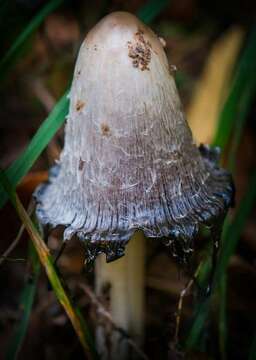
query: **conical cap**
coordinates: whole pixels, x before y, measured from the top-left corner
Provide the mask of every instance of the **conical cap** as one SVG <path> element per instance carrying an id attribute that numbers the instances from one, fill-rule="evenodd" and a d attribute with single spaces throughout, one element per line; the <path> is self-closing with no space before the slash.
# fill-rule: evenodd
<path id="1" fill-rule="evenodd" d="M 188 250 L 200 224 L 208 224 L 224 214 L 231 203 L 233 190 L 230 175 L 216 164 L 218 152 L 205 147 L 198 149 L 194 142 L 184 115 L 173 77 L 169 70 L 168 63 L 162 44 L 154 33 L 134 16 L 126 13 L 118 12 L 109 15 L 99 22 L 88 34 L 81 47 L 76 64 L 70 96 L 70 108 L 65 131 L 65 145 L 56 169 L 52 172 L 48 183 L 40 187 L 36 194 L 37 202 L 37 214 L 40 221 L 55 226 L 63 224 L 66 228 L 64 236 L 67 240 L 74 234 L 91 243 L 104 242 L 127 242 L 135 230 L 142 229 L 147 237 L 179 239 Z"/>

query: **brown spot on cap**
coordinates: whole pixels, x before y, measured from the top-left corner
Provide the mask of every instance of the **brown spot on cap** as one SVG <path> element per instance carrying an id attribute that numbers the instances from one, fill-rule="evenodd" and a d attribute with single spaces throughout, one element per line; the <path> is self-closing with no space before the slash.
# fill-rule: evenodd
<path id="1" fill-rule="evenodd" d="M 78 100 L 76 104 L 76 111 L 81 111 L 85 105 L 85 102 L 84 102 L 80 100 Z"/>
<path id="2" fill-rule="evenodd" d="M 134 36 L 135 38 L 135 42 L 133 43 L 130 41 L 127 42 L 128 48 L 128 56 L 133 59 L 132 61 L 133 67 L 139 68 L 142 71 L 146 70 L 150 70 L 148 66 L 151 60 L 151 49 L 152 47 L 148 40 L 146 41 L 143 35 L 143 31 L 139 29 L 135 34 Z"/>
<path id="3" fill-rule="evenodd" d="M 104 123 L 102 123 L 101 126 L 101 131 L 103 136 L 109 136 L 110 134 L 110 128 L 108 124 Z"/>
<path id="4" fill-rule="evenodd" d="M 80 156 L 79 163 L 79 167 L 78 167 L 80 171 L 82 171 L 84 167 L 85 161 L 81 159 L 81 158 Z"/>

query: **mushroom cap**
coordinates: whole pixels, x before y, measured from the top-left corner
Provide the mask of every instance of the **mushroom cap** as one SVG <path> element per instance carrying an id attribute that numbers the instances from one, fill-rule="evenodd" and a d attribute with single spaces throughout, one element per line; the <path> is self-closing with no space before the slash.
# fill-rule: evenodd
<path id="1" fill-rule="evenodd" d="M 186 253 L 192 248 L 192 241 L 201 224 L 210 224 L 225 214 L 232 201 L 233 187 L 230 174 L 217 166 L 219 150 L 203 146 L 196 147 L 184 115 L 173 77 L 169 70 L 168 63 L 161 41 L 151 30 L 133 15 L 123 12 L 116 12 L 105 17 L 88 33 L 80 49 L 76 64 L 70 96 L 70 107 L 65 130 L 65 145 L 57 165 L 51 172 L 48 183 L 41 185 L 35 194 L 37 201 L 37 215 L 40 222 L 54 227 L 58 225 L 65 226 L 64 239 L 69 239 L 75 234 L 89 245 L 114 249 L 117 253 L 130 238 L 135 230 L 141 229 L 147 237 L 177 239 Z"/>

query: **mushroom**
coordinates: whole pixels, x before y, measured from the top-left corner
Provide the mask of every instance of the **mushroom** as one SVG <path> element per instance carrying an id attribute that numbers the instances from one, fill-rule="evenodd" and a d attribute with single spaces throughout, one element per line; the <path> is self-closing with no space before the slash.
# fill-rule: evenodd
<path id="1" fill-rule="evenodd" d="M 60 225 L 65 226 L 64 241 L 76 235 L 84 242 L 88 259 L 93 261 L 99 253 L 105 253 L 107 262 L 117 259 L 124 255 L 125 247 L 130 239 L 135 243 L 138 229 L 147 238 L 163 240 L 170 248 L 172 253 L 185 263 L 193 250 L 193 241 L 201 225 L 213 226 L 223 219 L 233 200 L 233 186 L 230 174 L 218 166 L 219 149 L 201 145 L 198 149 L 195 143 L 185 118 L 172 74 L 161 41 L 150 29 L 133 15 L 123 12 L 116 12 L 105 17 L 88 33 L 80 49 L 76 64 L 70 96 L 70 107 L 65 130 L 65 145 L 58 162 L 50 173 L 48 183 L 41 185 L 35 193 L 37 204 L 37 217 L 42 224 L 49 224 L 53 227 Z M 121 272 L 118 275 L 122 282 L 127 278 Z"/>

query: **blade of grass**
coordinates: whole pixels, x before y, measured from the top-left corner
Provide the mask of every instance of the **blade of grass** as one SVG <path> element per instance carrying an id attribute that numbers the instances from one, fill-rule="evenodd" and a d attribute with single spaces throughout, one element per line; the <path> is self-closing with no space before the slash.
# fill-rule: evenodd
<path id="1" fill-rule="evenodd" d="M 246 221 L 256 200 L 256 170 L 251 177 L 247 190 L 241 202 L 234 219 L 230 225 L 227 229 L 226 234 L 224 232 L 224 244 L 221 250 L 220 257 L 216 271 L 216 283 L 218 283 L 222 275 L 227 268 L 229 260 L 231 256 L 234 252 L 236 248 L 237 244 L 246 224 Z"/>
<path id="2" fill-rule="evenodd" d="M 0 170 L 0 182 L 6 192 L 7 192 L 11 202 L 24 225 L 33 243 L 39 258 L 45 270 L 56 296 L 66 312 L 80 341 L 81 344 L 88 359 L 97 359 L 98 356 L 85 322 L 78 308 L 73 305 L 66 292 L 56 272 L 49 250 L 46 245 L 24 208 L 12 186 L 8 179 L 2 170 Z"/>
<path id="3" fill-rule="evenodd" d="M 231 256 L 234 252 L 236 248 L 238 242 L 246 223 L 246 221 L 251 212 L 252 208 L 256 201 L 256 171 L 252 176 L 246 192 L 244 196 L 236 213 L 234 220 L 230 224 L 226 225 L 226 229 L 223 234 L 223 245 L 220 254 L 219 259 L 216 270 L 214 283 L 215 287 L 220 281 L 224 273 L 225 273 Z M 186 347 L 191 348 L 196 347 L 198 343 L 206 320 L 208 316 L 211 302 L 209 298 L 204 301 L 198 305 L 196 312 L 195 319 L 193 323 L 186 341 Z"/>
<path id="4" fill-rule="evenodd" d="M 169 0 L 150 0 L 142 7 L 138 10 L 137 15 L 143 22 L 147 24 L 153 21 L 157 15 L 159 15 L 161 12 L 169 2 Z"/>
<path id="5" fill-rule="evenodd" d="M 17 358 L 27 331 L 29 323 L 30 316 L 35 296 L 37 284 L 40 272 L 40 263 L 37 254 L 33 245 L 30 241 L 29 243 L 29 249 L 28 258 L 32 266 L 32 271 L 21 294 L 20 301 L 20 309 L 22 309 L 22 315 L 20 319 L 17 327 L 10 341 L 7 352 L 6 356 L 6 360 L 12 360 Z"/>
<path id="6" fill-rule="evenodd" d="M 249 110 L 256 92 L 256 82 L 253 78 L 253 81 L 248 81 L 245 87 L 244 91 L 241 95 L 237 116 L 232 133 L 233 133 L 231 144 L 228 157 L 228 169 L 234 174 L 235 170 L 236 160 L 236 156 L 241 138 Z M 226 309 L 227 274 L 224 271 L 220 280 L 220 286 L 218 287 L 219 305 L 219 338 L 220 350 L 222 359 L 226 360 L 226 343 L 228 336 L 228 331 Z"/>
<path id="7" fill-rule="evenodd" d="M 51 0 L 36 14 L 26 28 L 22 31 L 6 54 L 0 62 L 0 77 L 4 76 L 7 69 L 13 61 L 19 51 L 30 36 L 40 25 L 48 14 L 55 10 L 64 0 Z"/>
<path id="8" fill-rule="evenodd" d="M 228 169 L 234 174 L 235 171 L 236 157 L 237 152 L 240 141 L 249 110 L 255 96 L 256 90 L 256 81 L 253 76 L 245 85 L 237 106 L 237 112 L 235 122 L 233 126 L 232 134 L 233 134 L 229 151 L 228 158 Z M 220 284 L 218 288 L 219 304 L 219 336 L 220 350 L 222 359 L 226 359 L 226 344 L 228 333 L 226 310 L 226 301 L 227 277 L 224 272 L 220 280 Z"/>
<path id="9" fill-rule="evenodd" d="M 245 90 L 248 86 L 255 89 L 255 84 L 256 80 L 255 76 L 256 48 L 255 44 L 256 42 L 256 25 L 250 34 L 248 39 L 247 44 L 244 50 L 235 75 L 229 95 L 225 103 L 222 111 L 219 118 L 219 124 L 218 128 L 213 145 L 216 146 L 220 146 L 223 150 L 228 143 L 232 131 L 234 122 L 236 118 L 237 112 L 239 114 L 240 100 Z M 245 106 L 246 111 L 245 114 L 246 115 L 250 107 L 251 102 L 253 98 L 248 95 L 247 102 L 247 106 Z"/>
<path id="10" fill-rule="evenodd" d="M 26 174 L 30 169 L 54 135 L 63 123 L 67 114 L 68 110 L 69 102 L 67 98 L 67 93 L 65 93 L 56 105 L 50 114 L 45 120 L 37 131 L 33 138 L 28 146 L 22 154 L 5 172 L 8 178 L 11 179 L 12 186 L 15 187 L 19 182 Z M 0 208 L 4 205 L 7 199 L 7 196 L 2 186 L 0 184 Z"/>

